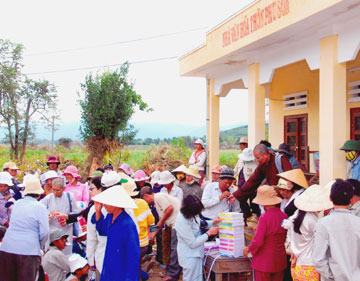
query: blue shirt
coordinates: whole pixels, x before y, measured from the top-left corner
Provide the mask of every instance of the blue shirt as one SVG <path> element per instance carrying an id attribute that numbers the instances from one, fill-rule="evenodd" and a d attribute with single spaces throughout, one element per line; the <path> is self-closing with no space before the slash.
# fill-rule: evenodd
<path id="1" fill-rule="evenodd" d="M 115 220 L 112 224 L 113 214 L 108 214 L 105 219 L 102 214 L 101 217 L 97 222 L 94 214 L 91 221 L 96 224 L 96 228 L 101 236 L 107 236 L 107 242 L 105 252 L 103 268 L 101 274 L 101 281 L 132 281 L 139 280 L 140 256 L 140 246 L 138 233 L 135 224 L 129 215 L 124 210 Z"/>
<path id="2" fill-rule="evenodd" d="M 351 162 L 351 178 L 353 179 L 360 180 L 360 157 L 358 157 L 355 161 Z"/>
<path id="3" fill-rule="evenodd" d="M 43 248 L 48 237 L 49 231 L 48 212 L 45 206 L 30 196 L 25 196 L 25 198 L 16 201 L 13 207 L 8 230 L 7 230 L 1 246 L 0 251 L 21 255 L 41 255 L 40 248 Z"/>

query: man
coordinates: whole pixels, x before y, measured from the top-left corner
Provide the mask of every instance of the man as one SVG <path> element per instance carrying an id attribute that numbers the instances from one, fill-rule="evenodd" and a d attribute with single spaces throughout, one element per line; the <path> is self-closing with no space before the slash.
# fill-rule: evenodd
<path id="1" fill-rule="evenodd" d="M 21 183 L 16 179 L 18 172 L 19 169 L 14 162 L 7 162 L 3 164 L 3 170 L 4 172 L 8 172 L 12 177 L 13 186 L 11 188 L 15 193 L 19 192 L 21 189 L 20 185 Z"/>
<path id="2" fill-rule="evenodd" d="M 358 250 L 360 247 L 360 218 L 350 213 L 349 208 L 351 198 L 354 192 L 351 184 L 338 178 L 331 187 L 330 198 L 334 206 L 334 211 L 327 216 L 319 219 L 315 227 L 314 241 L 313 243 L 312 258 L 315 268 L 321 276 L 323 281 L 336 280 L 347 281 L 360 280 L 360 255 Z"/>
<path id="3" fill-rule="evenodd" d="M 113 166 L 110 164 L 106 164 L 104 167 L 105 173 L 108 172 L 113 171 Z"/>
<path id="4" fill-rule="evenodd" d="M 211 182 L 210 180 L 206 181 L 204 181 L 201 187 L 204 191 L 204 189 L 209 183 L 213 182 L 217 182 L 219 179 L 219 177 L 221 172 L 221 168 L 222 170 L 221 166 L 218 165 L 214 166 L 211 170 Z"/>
<path id="5" fill-rule="evenodd" d="M 354 188 L 354 193 L 350 201 L 351 205 L 350 212 L 355 215 L 359 217 L 360 217 L 360 183 L 358 180 L 352 179 L 348 179 L 347 182 L 349 182 Z"/>
<path id="6" fill-rule="evenodd" d="M 234 173 L 232 169 L 228 167 L 224 167 L 221 171 L 218 182 L 213 182 L 208 184 L 204 189 L 201 201 L 205 208 L 202 213 L 203 217 L 206 219 L 212 220 L 217 218 L 219 213 L 232 211 L 233 212 L 240 212 L 240 208 L 239 203 L 236 199 L 231 205 L 229 201 L 229 196 L 236 191 L 231 187 L 231 186 L 235 178 Z"/>
<path id="7" fill-rule="evenodd" d="M 49 236 L 50 246 L 49 250 L 46 252 L 43 258 L 43 265 L 45 272 L 49 275 L 49 280 L 54 281 L 62 281 L 66 279 L 66 274 L 70 272 L 70 268 L 69 264 L 68 259 L 63 252 L 63 250 L 65 247 L 68 236 L 63 230 L 59 229 L 55 229 L 51 231 Z"/>
<path id="8" fill-rule="evenodd" d="M 360 141 L 356 140 L 349 140 L 345 142 L 345 144 L 339 149 L 345 151 L 346 155 L 346 159 L 347 177 L 348 179 L 352 178 L 353 179 L 360 180 L 360 156 L 359 158 L 360 152 Z"/>
<path id="9" fill-rule="evenodd" d="M 55 171 L 58 176 L 59 177 L 63 177 L 62 174 L 62 173 L 59 169 L 60 163 L 59 159 L 55 156 L 50 156 L 48 159 L 48 161 L 46 163 L 49 169 L 49 171 Z M 46 172 L 42 174 L 41 173 L 40 179 L 42 184 L 46 184 L 45 180 L 45 176 Z"/>
<path id="10" fill-rule="evenodd" d="M 160 173 L 160 178 L 158 182 L 159 185 L 163 185 L 164 186 L 161 190 L 160 192 L 163 193 L 167 194 L 176 198 L 181 202 L 183 198 L 183 193 L 182 189 L 178 186 L 173 183 L 177 180 L 176 179 L 169 171 L 164 171 Z"/>
<path id="11" fill-rule="evenodd" d="M 296 158 L 294 157 L 293 152 L 291 149 L 289 144 L 281 143 L 283 144 L 280 144 L 278 149 L 274 151 L 278 152 L 281 155 L 287 158 L 292 166 L 293 169 L 299 169 L 300 167 L 300 165 Z"/>
<path id="12" fill-rule="evenodd" d="M 277 185 L 278 181 L 277 174 L 283 171 L 291 170 L 292 167 L 289 161 L 286 157 L 281 157 L 280 163 L 276 163 L 275 159 L 275 155 L 269 153 L 268 148 L 263 144 L 259 144 L 255 146 L 253 153 L 258 165 L 254 172 L 243 186 L 240 188 L 233 194 L 230 197 L 231 203 L 236 198 L 240 201 L 245 200 L 251 196 L 255 192 L 257 188 L 265 178 L 268 185 Z"/>
<path id="13" fill-rule="evenodd" d="M 246 148 L 248 148 L 248 138 L 246 137 L 241 137 L 239 141 L 240 150 L 242 151 Z"/>
<path id="14" fill-rule="evenodd" d="M 171 228 L 171 238 L 170 263 L 168 267 L 167 276 L 164 277 L 163 281 L 176 280 L 180 277 L 181 268 L 178 263 L 177 250 L 177 237 L 175 227 L 175 222 L 180 210 L 181 204 L 179 200 L 167 194 L 163 193 L 158 193 L 154 194 L 152 189 L 146 186 L 141 189 L 140 194 L 141 198 L 145 200 L 149 205 L 155 203 L 155 207 L 159 215 L 160 220 L 157 224 L 157 228 L 162 228 L 165 224 Z M 153 236 L 158 233 L 154 231 Z"/>

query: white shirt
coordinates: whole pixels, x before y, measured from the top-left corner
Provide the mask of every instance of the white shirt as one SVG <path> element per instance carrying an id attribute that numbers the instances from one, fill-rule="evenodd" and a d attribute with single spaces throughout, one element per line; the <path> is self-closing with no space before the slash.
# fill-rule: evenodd
<path id="1" fill-rule="evenodd" d="M 161 220 L 166 210 L 169 206 L 173 206 L 173 211 L 170 216 L 169 216 L 165 222 L 166 225 L 172 227 L 170 228 L 174 228 L 175 222 L 180 210 L 181 206 L 181 202 L 177 199 L 167 194 L 163 193 L 158 193 L 154 194 L 154 199 L 155 207 Z"/>
<path id="2" fill-rule="evenodd" d="M 206 153 L 205 151 L 198 155 L 198 163 L 195 163 L 196 159 L 195 160 L 195 155 L 196 151 L 194 151 L 191 156 L 189 162 L 190 165 L 194 165 L 200 170 L 204 171 L 204 169 L 206 158 Z"/>
<path id="3" fill-rule="evenodd" d="M 237 176 L 238 176 L 241 170 L 243 170 L 245 181 L 247 181 L 253 173 L 257 167 L 257 165 L 256 161 L 251 161 L 245 162 L 240 159 L 240 155 L 242 154 L 239 154 L 239 159 L 234 169 L 234 175 Z"/>
<path id="4" fill-rule="evenodd" d="M 202 213 L 203 216 L 210 219 L 216 219 L 219 213 L 232 211 L 233 212 L 240 212 L 240 208 L 239 201 L 235 200 L 232 204 L 228 204 L 227 197 L 220 201 L 219 197 L 222 193 L 219 186 L 219 182 L 212 182 L 207 185 L 204 189 L 201 200 L 205 208 Z M 231 194 L 236 191 L 230 186 L 229 190 Z"/>
<path id="5" fill-rule="evenodd" d="M 168 193 L 168 189 L 165 187 L 164 187 L 159 191 L 162 193 L 163 193 L 167 194 L 176 198 L 181 202 L 182 202 L 183 198 L 183 193 L 182 189 L 178 186 L 174 184 L 170 192 L 171 193 Z"/>

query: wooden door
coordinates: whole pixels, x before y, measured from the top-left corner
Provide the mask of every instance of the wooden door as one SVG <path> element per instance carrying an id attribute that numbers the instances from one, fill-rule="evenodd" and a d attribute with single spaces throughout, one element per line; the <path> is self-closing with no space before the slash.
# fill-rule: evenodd
<path id="1" fill-rule="evenodd" d="M 295 151 L 295 156 L 300 164 L 304 169 L 305 171 L 309 171 L 309 158 L 308 137 L 308 133 L 307 114 L 302 114 L 304 115 L 300 115 L 286 116 L 284 118 L 284 142 L 290 145 L 291 149 Z"/>
<path id="2" fill-rule="evenodd" d="M 350 121 L 351 125 L 350 131 L 351 133 L 350 135 L 351 139 L 358 140 L 360 140 L 360 108 L 352 108 L 350 109 L 351 123 Z"/>

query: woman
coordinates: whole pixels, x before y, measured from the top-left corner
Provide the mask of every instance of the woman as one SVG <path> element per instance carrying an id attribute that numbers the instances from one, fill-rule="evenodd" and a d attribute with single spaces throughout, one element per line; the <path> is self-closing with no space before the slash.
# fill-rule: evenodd
<path id="1" fill-rule="evenodd" d="M 44 175 L 44 179 L 45 185 L 43 186 L 44 190 L 44 196 L 46 196 L 51 193 L 52 193 L 52 182 L 55 178 L 59 178 L 59 176 L 55 171 L 51 170 L 49 171 L 47 171 Z"/>
<path id="2" fill-rule="evenodd" d="M 85 184 L 80 183 L 79 180 L 82 177 L 78 174 L 78 170 L 75 166 L 71 165 L 67 167 L 66 168 L 63 174 L 66 178 L 67 184 L 65 187 L 65 191 L 70 192 L 73 194 L 76 202 L 83 202 L 84 206 L 86 207 L 89 201 L 89 193 L 87 188 Z"/>
<path id="3" fill-rule="evenodd" d="M 189 195 L 183 199 L 182 207 L 175 223 L 175 228 L 178 240 L 177 249 L 179 263 L 183 270 L 183 281 L 203 281 L 203 268 L 204 248 L 204 244 L 210 236 L 216 235 L 218 232 L 218 227 L 211 227 L 205 234 L 201 234 L 200 227 L 200 214 L 204 207 L 199 199 L 193 195 Z M 218 223 L 221 220 L 208 221 L 209 225 Z"/>
<path id="4" fill-rule="evenodd" d="M 201 139 L 197 139 L 193 144 L 195 144 L 195 150 L 192 154 L 190 158 L 189 163 L 190 165 L 194 165 L 198 168 L 200 176 L 199 183 L 200 187 L 202 184 L 202 182 L 205 176 L 206 155 L 206 152 L 204 148 L 204 144 L 202 140 Z"/>
<path id="5" fill-rule="evenodd" d="M 101 281 L 112 281 L 135 280 L 139 280 L 140 252 L 139 236 L 134 222 L 128 214 L 123 210 L 126 208 L 136 209 L 137 207 L 134 201 L 121 186 L 113 186 L 95 196 L 93 200 L 95 203 L 95 214 L 90 221 L 96 224 L 96 228 L 100 235 L 107 236 L 107 240 L 103 265 L 103 270 L 101 276 Z M 108 214 L 105 218 L 101 211 L 104 206 Z"/>
<path id="6" fill-rule="evenodd" d="M 318 213 L 325 210 L 331 209 L 334 206 L 330 200 L 330 190 L 318 185 L 312 185 L 295 199 L 295 205 L 299 210 L 291 217 L 283 223 L 283 227 L 288 230 L 287 238 L 290 243 L 292 262 L 291 269 L 291 273 L 294 281 L 320 281 L 319 273 L 315 269 L 313 265 L 312 252 L 315 226 L 318 220 Z"/>
<path id="7" fill-rule="evenodd" d="M 286 185 L 284 181 L 279 181 L 277 189 L 284 200 L 281 205 L 281 208 L 289 217 L 293 215 L 297 209 L 294 204 L 294 200 L 308 187 L 308 183 L 302 170 L 300 169 L 294 169 L 278 174 L 279 178 L 286 181 Z"/>
<path id="8" fill-rule="evenodd" d="M 172 169 L 172 173 L 177 179 L 177 180 L 175 184 L 181 188 L 183 187 L 183 185 L 185 182 L 186 175 L 185 175 L 187 168 L 185 165 L 181 165 L 179 166 L 173 170 Z"/>
<path id="9" fill-rule="evenodd" d="M 37 201 L 43 192 L 39 179 L 34 177 L 26 181 L 24 193 L 25 198 L 17 201 L 12 208 L 12 213 L 8 230 L 7 230 L 0 249 L 0 264 L 1 280 L 5 281 L 20 280 L 35 281 L 36 277 L 41 261 L 41 253 L 40 249 L 43 249 L 48 237 L 49 232 L 48 211 L 42 204 Z"/>
<path id="10" fill-rule="evenodd" d="M 126 164 L 128 163 L 124 163 L 118 168 L 118 172 L 122 172 L 126 174 L 131 177 L 133 176 L 133 171 L 130 166 L 131 165 Z"/>
<path id="11" fill-rule="evenodd" d="M 282 200 L 281 198 L 277 196 L 276 192 L 272 186 L 260 186 L 257 190 L 257 195 L 253 201 L 255 203 L 263 206 L 266 212 L 260 217 L 254 238 L 250 245 L 244 249 L 244 255 L 247 256 L 250 252 L 252 255 L 252 267 L 255 272 L 255 277 L 256 281 L 283 281 L 283 272 L 286 267 L 286 255 L 284 243 L 286 238 L 286 230 L 281 227 L 282 221 L 287 218 L 287 215 L 280 210 L 279 205 Z"/>
<path id="12" fill-rule="evenodd" d="M 192 165 L 187 168 L 185 173 L 186 175 L 185 182 L 182 187 L 183 193 L 183 197 L 187 197 L 186 196 L 191 194 L 197 196 L 201 201 L 203 191 L 200 186 L 198 182 L 199 178 L 201 177 L 199 173 L 199 171 L 196 166 Z"/>
<path id="13" fill-rule="evenodd" d="M 13 184 L 11 175 L 7 172 L 0 172 L 0 225 L 7 227 L 5 228 L 9 227 L 10 213 L 10 209 L 6 206 L 9 200 L 13 197 L 14 193 L 10 188 Z"/>
<path id="14" fill-rule="evenodd" d="M 147 186 L 151 187 L 151 184 L 148 182 L 149 178 L 145 173 L 143 170 L 139 170 L 134 173 L 134 180 L 136 184 L 137 188 L 136 191 L 140 191 L 142 187 Z"/>

